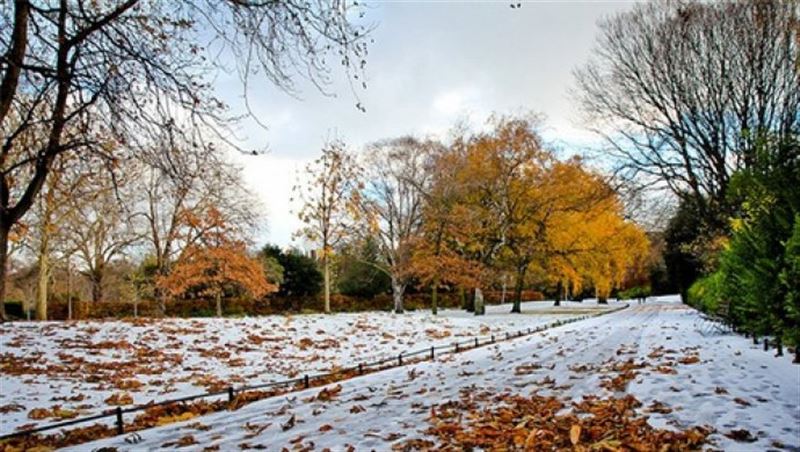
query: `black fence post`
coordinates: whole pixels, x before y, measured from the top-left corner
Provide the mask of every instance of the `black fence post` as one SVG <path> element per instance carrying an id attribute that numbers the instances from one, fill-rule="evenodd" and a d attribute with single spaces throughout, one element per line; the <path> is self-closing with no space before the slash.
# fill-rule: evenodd
<path id="1" fill-rule="evenodd" d="M 479 340 L 476 336 L 475 341 L 475 347 L 477 348 L 479 345 Z"/>
<path id="2" fill-rule="evenodd" d="M 435 351 L 434 346 L 431 346 L 430 351 L 430 359 L 433 360 L 435 359 Z"/>
<path id="3" fill-rule="evenodd" d="M 775 356 L 777 357 L 779 356 L 783 356 L 783 349 L 782 342 L 780 336 L 778 336 L 776 340 L 776 344 L 777 352 Z"/>
<path id="4" fill-rule="evenodd" d="M 402 366 L 403 364 L 402 357 L 402 353 L 398 355 L 398 366 Z"/>
<path id="5" fill-rule="evenodd" d="M 494 344 L 495 342 L 495 336 L 493 335 L 491 335 L 491 343 Z"/>
<path id="6" fill-rule="evenodd" d="M 117 406 L 116 411 L 116 420 L 117 434 L 121 436 L 124 432 L 124 426 L 122 414 L 122 410 L 121 406 Z"/>
<path id="7" fill-rule="evenodd" d="M 360 363 L 358 365 L 358 373 L 361 375 L 363 375 L 363 365 L 364 364 Z"/>
<path id="8" fill-rule="evenodd" d="M 459 351 L 459 345 L 457 341 L 455 344 L 455 352 L 458 353 Z"/>
<path id="9" fill-rule="evenodd" d="M 769 340 L 768 338 L 764 338 L 763 347 L 764 347 L 764 351 L 768 351 L 769 349 Z"/>
<path id="10" fill-rule="evenodd" d="M 304 375 L 304 384 L 306 389 L 310 387 L 309 381 L 309 377 L 306 373 L 306 375 Z"/>
<path id="11" fill-rule="evenodd" d="M 505 333 L 506 339 L 507 340 L 509 340 L 510 336 L 508 332 Z"/>
<path id="12" fill-rule="evenodd" d="M 233 402 L 234 398 L 234 390 L 232 386 L 228 387 L 228 394 L 229 402 Z"/>
<path id="13" fill-rule="evenodd" d="M 755 330 L 752 335 L 754 345 L 758 345 L 758 337 L 756 333 L 755 334 Z"/>

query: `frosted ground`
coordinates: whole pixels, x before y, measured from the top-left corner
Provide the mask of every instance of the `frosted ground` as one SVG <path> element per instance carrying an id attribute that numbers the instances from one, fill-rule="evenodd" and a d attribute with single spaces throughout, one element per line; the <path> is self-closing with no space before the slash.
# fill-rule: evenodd
<path id="1" fill-rule="evenodd" d="M 278 450 L 282 447 L 342 450 L 388 450 L 408 439 L 425 438 L 432 408 L 458 398 L 462 392 L 484 389 L 528 395 L 532 393 L 553 394 L 566 400 L 577 400 L 586 395 L 611 396 L 621 392 L 601 386 L 614 374 L 608 370 L 608 362 L 631 360 L 645 363 L 622 391 L 639 398 L 652 426 L 679 429 L 702 424 L 717 430 L 711 437 L 713 447 L 729 450 L 800 450 L 800 366 L 792 364 L 789 356 L 777 358 L 745 338 L 719 331 L 692 309 L 663 298 L 660 302 L 634 306 L 616 313 L 571 324 L 534 335 L 402 368 L 397 368 L 344 381 L 336 397 L 320 400 L 320 387 L 247 405 L 238 411 L 217 413 L 183 422 L 140 432 L 134 445 L 131 436 L 113 438 L 72 448 L 83 451 L 108 446 L 124 450 L 156 450 L 183 437 L 193 439 L 183 450 L 238 450 L 245 447 Z M 725 435 L 742 428 L 752 434 L 754 442 L 739 442 Z M 467 318 L 447 318 L 452 330 Z M 537 317 L 518 317 L 519 322 L 536 321 Z M 646 410 L 654 406 L 667 406 L 668 410 Z"/>
<path id="2" fill-rule="evenodd" d="M 249 385 L 285 379 L 394 356 L 401 352 L 462 341 L 466 338 L 514 331 L 605 309 L 587 301 L 553 309 L 552 302 L 523 303 L 523 315 L 509 315 L 510 305 L 489 306 L 487 315 L 478 317 L 460 310 L 444 310 L 437 316 L 421 311 L 399 315 L 383 312 L 325 315 L 272 316 L 232 319 L 184 319 L 113 321 L 8 323 L 0 325 L 0 433 L 56 422 L 76 415 L 85 416 L 98 413 L 118 404 L 144 403 L 223 389 L 229 386 Z"/>

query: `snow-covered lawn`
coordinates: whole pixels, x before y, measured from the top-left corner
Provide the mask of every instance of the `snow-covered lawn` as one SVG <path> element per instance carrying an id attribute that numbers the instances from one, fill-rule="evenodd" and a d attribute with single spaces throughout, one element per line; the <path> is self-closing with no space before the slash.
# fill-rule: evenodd
<path id="1" fill-rule="evenodd" d="M 584 396 L 619 397 L 629 393 L 643 403 L 635 412 L 648 416 L 650 426 L 675 430 L 704 424 L 716 430 L 710 438 L 713 446 L 726 450 L 758 450 L 779 449 L 800 450 L 800 366 L 792 364 L 789 356 L 778 358 L 744 338 L 718 331 L 691 309 L 667 299 L 657 303 L 635 304 L 621 312 L 574 323 L 530 336 L 420 363 L 354 378 L 329 387 L 322 397 L 320 387 L 257 402 L 232 412 L 221 412 L 141 432 L 134 445 L 131 434 L 73 448 L 82 451 L 108 446 L 124 450 L 154 450 L 186 444 L 181 450 L 238 450 L 247 448 L 329 450 L 387 450 L 413 439 L 438 440 L 429 433 L 436 414 L 458 406 L 459 401 L 482 390 L 497 394 L 554 395 L 565 401 L 580 401 Z M 457 332 L 468 318 L 439 320 Z M 412 320 L 398 321 L 387 315 L 381 322 L 400 322 L 391 326 L 396 329 Z M 520 322 L 537 322 L 537 317 L 519 317 Z M 415 335 L 413 341 L 418 345 L 426 339 Z M 751 434 L 755 442 L 741 441 Z M 338 338 L 350 334 L 345 328 Z"/>
<path id="2" fill-rule="evenodd" d="M 273 316 L 235 319 L 186 319 L 76 322 L 15 323 L 0 325 L 0 434 L 70 418 L 94 414 L 118 404 L 146 403 L 238 386 L 275 381 L 394 356 L 401 352 L 461 341 L 468 337 L 503 333 L 608 309 L 591 303 L 571 303 L 556 309 L 551 303 L 537 302 L 523 304 L 523 315 L 510 315 L 510 305 L 490 306 L 487 315 L 479 317 L 459 310 L 443 310 L 438 317 L 422 311 L 399 315 L 380 312 L 326 315 Z"/>

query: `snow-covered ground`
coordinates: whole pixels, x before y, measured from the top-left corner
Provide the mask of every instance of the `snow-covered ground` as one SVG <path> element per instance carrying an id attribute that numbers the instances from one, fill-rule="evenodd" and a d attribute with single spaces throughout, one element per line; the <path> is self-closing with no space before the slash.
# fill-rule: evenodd
<path id="1" fill-rule="evenodd" d="M 188 445 L 180 450 L 238 450 L 248 448 L 322 450 L 327 447 L 331 450 L 387 450 L 413 438 L 436 440 L 426 435 L 433 412 L 473 391 L 486 390 L 502 393 L 555 395 L 566 400 L 579 400 L 585 395 L 618 396 L 627 393 L 639 399 L 651 425 L 661 428 L 683 428 L 705 424 L 715 429 L 712 446 L 727 450 L 800 449 L 800 365 L 793 365 L 789 356 L 778 358 L 744 338 L 719 331 L 695 311 L 666 298 L 600 317 L 578 322 L 530 336 L 440 358 L 433 362 L 414 364 L 344 381 L 320 397 L 321 387 L 257 402 L 232 412 L 221 412 L 141 432 L 134 445 L 130 434 L 72 448 L 81 451 L 107 446 L 125 450 L 150 450 Z M 745 430 L 755 438 L 754 442 L 739 442 L 724 435 Z M 625 384 L 611 379 L 624 373 L 613 367 L 627 364 L 632 378 Z M 446 322 L 460 323 L 452 317 Z M 519 321 L 537 321 L 527 317 Z"/>
<path id="2" fill-rule="evenodd" d="M 510 315 L 510 305 L 489 306 L 487 315 L 478 317 L 459 310 L 443 310 L 438 317 L 422 311 L 398 315 L 380 312 L 326 315 L 273 316 L 235 319 L 186 319 L 76 322 L 13 323 L 0 325 L 0 434 L 24 428 L 97 413 L 112 406 L 163 400 L 236 386 L 249 385 L 293 378 L 304 373 L 315 374 L 340 366 L 349 366 L 394 356 L 401 352 L 462 341 L 469 337 L 500 334 L 607 309 L 588 301 L 555 308 L 548 302 L 523 303 L 523 315 Z"/>

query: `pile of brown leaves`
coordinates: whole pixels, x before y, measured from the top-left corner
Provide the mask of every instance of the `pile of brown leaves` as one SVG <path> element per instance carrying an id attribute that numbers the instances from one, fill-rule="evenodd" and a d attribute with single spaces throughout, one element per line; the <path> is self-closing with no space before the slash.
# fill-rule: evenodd
<path id="1" fill-rule="evenodd" d="M 634 411 L 642 404 L 630 394 L 620 398 L 607 398 L 587 397 L 579 403 L 574 403 L 571 410 L 564 412 L 565 404 L 556 398 L 536 395 L 527 397 L 505 394 L 493 398 L 490 408 L 481 409 L 474 400 L 462 396 L 462 400 L 443 404 L 436 410 L 432 409 L 429 420 L 431 427 L 425 432 L 437 440 L 415 439 L 396 444 L 393 450 L 469 450 L 477 448 L 493 451 L 519 450 L 534 451 L 540 450 L 677 451 L 694 450 L 705 444 L 712 431 L 709 427 L 693 427 L 683 431 L 673 431 L 654 428 L 648 424 L 646 416 L 639 415 Z"/>

